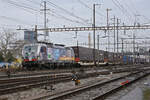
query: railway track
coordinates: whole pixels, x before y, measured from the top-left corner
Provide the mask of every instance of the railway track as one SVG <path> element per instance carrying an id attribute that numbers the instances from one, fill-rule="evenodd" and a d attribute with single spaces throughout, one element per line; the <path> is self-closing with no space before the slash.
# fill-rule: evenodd
<path id="1" fill-rule="evenodd" d="M 42 99 L 51 100 L 62 100 L 66 99 L 77 100 L 103 100 L 108 96 L 113 94 L 111 93 L 114 93 L 137 81 L 146 76 L 150 74 L 150 72 L 148 71 L 144 73 L 143 71 L 137 71 L 139 72 L 132 73 L 118 78 L 112 79 L 108 81 L 102 82 L 101 81 L 99 82 L 88 84 L 83 86 L 79 86 L 79 87 L 63 91 L 60 92 L 55 94 L 42 96 L 34 99 L 35 100 L 44 100 Z M 117 83 L 124 82 L 126 79 L 128 79 L 128 82 L 123 85 Z"/>
<path id="2" fill-rule="evenodd" d="M 57 74 L 60 73 L 58 74 L 63 73 L 71 73 L 72 71 L 73 70 L 77 72 L 78 72 L 82 69 L 78 68 L 74 68 L 76 69 L 68 69 L 62 70 L 64 69 L 59 70 L 61 69 L 57 70 L 52 70 L 44 72 L 31 72 L 33 71 L 29 72 L 31 71 L 25 73 L 28 73 L 26 74 L 11 74 L 9 78 L 13 78 L 26 77 L 34 76 L 43 75 Z M 122 67 L 127 69 L 130 68 L 135 68 L 133 69 L 137 68 L 138 65 L 133 65 L 135 66 L 131 65 L 125 65 L 121 66 L 117 65 L 113 66 L 109 65 L 111 66 L 105 66 L 97 67 L 96 70 L 107 69 L 112 69 L 116 70 L 117 69 L 121 69 Z M 92 69 L 93 69 L 90 65 L 90 69 L 89 66 L 87 69 L 86 66 L 82 66 L 85 67 L 81 70 L 88 71 Z M 8 78 L 8 75 L 0 75 L 0 79 Z M 144 65 L 144 67 L 149 67 L 146 65 Z"/>
<path id="3" fill-rule="evenodd" d="M 148 72 L 144 74 L 138 77 L 137 77 L 129 82 L 123 85 L 118 86 L 110 90 L 109 90 L 103 94 L 101 95 L 99 95 L 93 98 L 93 100 L 103 100 L 109 96 L 110 96 L 119 91 L 126 88 L 128 86 L 129 86 L 134 83 L 147 76 L 150 75 L 150 72 Z"/>
<path id="4" fill-rule="evenodd" d="M 33 71 L 29 72 L 25 72 L 28 74 L 11 74 L 10 78 L 14 78 L 25 77 L 36 76 L 41 75 L 45 75 L 56 74 L 65 73 L 69 73 L 73 70 L 53 70 L 53 71 L 39 72 L 41 71 L 37 72 L 31 72 Z M 0 75 L 0 79 L 8 78 L 8 75 Z M 76 70 L 74 71 L 78 71 L 80 70 Z M 87 70 L 88 70 L 88 69 L 87 68 Z"/>
<path id="5" fill-rule="evenodd" d="M 0 95 L 3 95 L 16 92 L 21 91 L 23 91 L 29 89 L 38 87 L 46 85 L 55 84 L 61 82 L 66 82 L 71 81 L 72 77 L 71 75 L 59 75 L 57 76 L 44 76 L 40 77 L 24 78 L 11 79 L 7 80 L 0 80 Z M 83 78 L 94 77 L 100 74 L 101 73 L 90 73 L 83 75 L 79 75 L 80 78 Z M 108 74 L 104 72 L 103 74 Z"/>
<path id="6" fill-rule="evenodd" d="M 56 75 L 51 75 L 32 77 L 19 78 L 7 79 L 0 80 L 0 95 L 2 95 L 16 92 L 21 91 L 27 90 L 33 88 L 39 87 L 45 85 L 52 84 L 56 83 L 63 82 L 71 81 L 72 77 L 71 78 L 71 74 L 66 74 L 68 75 L 63 74 L 60 74 Z M 100 75 L 106 75 L 110 73 L 109 71 L 102 71 L 100 72 L 96 71 L 98 72 L 84 74 L 83 76 L 81 73 L 79 77 L 82 78 L 94 77 Z M 114 73 L 127 72 L 131 70 L 117 70 L 115 71 L 114 72 Z M 140 69 L 132 69 L 132 71 L 135 70 L 133 71 L 137 71 Z"/>
<path id="7" fill-rule="evenodd" d="M 47 71 L 39 70 L 32 71 L 22 72 L 26 74 L 11 74 L 11 77 L 10 78 L 27 77 L 32 76 L 43 75 L 54 74 L 67 73 L 71 73 L 73 71 L 79 72 L 81 70 L 88 71 L 92 69 L 93 69 L 91 65 L 90 66 L 88 65 L 89 66 L 86 65 L 82 66 L 84 68 L 75 68 L 65 69 L 61 69 L 47 70 L 49 71 L 45 70 Z M 8 75 L 0 75 L 0 79 L 7 78 L 8 78 Z M 102 69 L 102 67 L 97 68 L 100 69 Z"/>

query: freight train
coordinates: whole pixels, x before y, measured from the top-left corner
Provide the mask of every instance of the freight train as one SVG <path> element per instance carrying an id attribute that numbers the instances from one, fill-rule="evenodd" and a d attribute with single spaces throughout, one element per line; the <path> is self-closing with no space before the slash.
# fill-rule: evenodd
<path id="1" fill-rule="evenodd" d="M 79 46 L 65 47 L 64 45 L 48 43 L 44 42 L 37 42 L 39 43 L 28 44 L 24 45 L 23 50 L 22 48 L 22 53 L 23 59 L 24 59 L 22 64 L 24 68 L 30 69 L 45 68 L 51 69 L 60 68 L 64 68 L 79 67 L 83 64 L 93 64 L 93 50 L 92 48 L 88 48 Z M 104 64 L 108 64 L 108 60 L 109 62 L 109 63 L 114 61 L 113 57 L 113 53 L 111 53 L 109 52 L 109 61 L 108 59 L 108 52 L 101 50 L 97 50 L 96 48 L 95 53 L 95 58 L 96 62 L 100 62 Z"/>
<path id="2" fill-rule="evenodd" d="M 42 42 L 37 42 L 39 43 L 28 44 L 24 45 L 24 46 L 22 50 L 22 55 L 24 60 L 22 64 L 23 66 L 24 67 L 28 69 L 32 68 L 32 69 L 36 68 L 34 69 L 41 68 L 39 69 L 44 68 L 55 68 L 62 67 L 60 68 L 67 67 L 79 66 L 78 63 L 75 62 L 75 57 L 73 49 L 70 47 L 65 47 L 64 45 L 48 43 Z"/>
<path id="3" fill-rule="evenodd" d="M 57 44 L 48 43 L 44 42 L 37 42 L 39 43 L 27 44 L 23 46 L 22 53 L 23 59 L 24 59 L 22 64 L 24 68 L 30 69 L 45 68 L 51 69 L 60 68 L 67 68 L 80 67 L 82 63 L 83 64 L 93 64 L 93 49 L 79 46 L 67 47 L 63 45 Z M 95 59 L 97 63 L 101 62 L 101 64 L 113 64 L 115 61 L 115 64 L 118 64 L 122 63 L 126 64 L 133 63 L 133 57 L 128 56 L 124 57 L 121 53 L 115 54 L 117 53 L 114 53 L 96 49 L 95 52 Z M 142 59 L 136 59 L 139 61 Z"/>

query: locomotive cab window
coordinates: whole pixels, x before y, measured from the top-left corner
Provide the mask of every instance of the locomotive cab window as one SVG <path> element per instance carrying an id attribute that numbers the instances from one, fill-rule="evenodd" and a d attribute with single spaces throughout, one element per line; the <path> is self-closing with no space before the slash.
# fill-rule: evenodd
<path id="1" fill-rule="evenodd" d="M 47 48 L 44 46 L 42 46 L 40 50 L 40 53 L 41 59 L 46 60 L 47 58 Z"/>
<path id="2" fill-rule="evenodd" d="M 44 46 L 42 46 L 40 52 L 43 52 L 41 53 L 45 52 L 46 54 L 46 47 Z"/>
<path id="3" fill-rule="evenodd" d="M 24 49 L 23 54 L 25 58 L 34 57 L 35 57 L 35 54 L 37 50 L 37 46 L 28 46 L 30 45 L 24 47 Z"/>

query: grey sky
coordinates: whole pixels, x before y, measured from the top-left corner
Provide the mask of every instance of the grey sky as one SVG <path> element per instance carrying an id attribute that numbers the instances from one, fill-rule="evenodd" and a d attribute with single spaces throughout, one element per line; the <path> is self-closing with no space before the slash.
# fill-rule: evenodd
<path id="1" fill-rule="evenodd" d="M 47 14 L 48 18 L 48 27 L 62 27 L 65 25 L 66 27 L 83 26 L 91 26 L 91 24 L 86 24 L 88 23 L 92 23 L 92 9 L 90 9 L 94 3 L 98 4 L 102 4 L 101 6 L 97 7 L 96 8 L 97 13 L 96 14 L 96 24 L 97 26 L 106 25 L 106 10 L 107 8 L 111 8 L 112 10 L 109 15 L 110 17 L 111 18 L 115 15 L 117 17 L 121 19 L 121 23 L 124 23 L 123 22 L 128 25 L 133 25 L 133 24 L 135 20 L 135 15 L 141 15 L 136 17 L 137 21 L 141 23 L 142 24 L 146 23 L 150 23 L 150 15 L 149 10 L 150 8 L 149 3 L 150 5 L 150 0 L 46 0 L 47 2 L 47 8 L 50 9 Z M 42 1 L 44 0 L 0 0 L 0 28 L 11 28 L 15 29 L 19 26 L 22 26 L 22 28 L 33 28 L 36 23 L 40 29 L 43 27 L 43 13 L 39 10 L 43 8 L 42 5 Z M 50 33 L 50 38 L 49 40 L 55 43 L 60 43 L 68 45 L 76 45 L 76 41 L 73 37 L 75 36 L 75 32 L 65 32 L 61 33 Z M 88 43 L 87 40 L 88 33 L 91 33 L 91 39 L 92 37 L 92 32 L 78 32 L 78 39 L 80 43 Z M 143 31 L 138 31 L 137 37 L 138 36 L 149 36 L 149 31 L 145 31 L 141 30 Z M 96 33 L 104 36 L 104 31 L 100 31 Z M 101 42 L 106 43 L 107 43 L 107 39 L 101 39 Z M 123 34 L 124 33 L 120 31 L 121 37 L 128 37 L 123 35 Z M 127 34 L 132 35 L 130 34 L 134 31 L 128 31 Z M 104 50 L 107 46 L 101 46 Z M 110 19 L 110 23 L 113 23 L 112 22 Z M 21 33 L 23 37 L 23 33 L 21 32 Z"/>

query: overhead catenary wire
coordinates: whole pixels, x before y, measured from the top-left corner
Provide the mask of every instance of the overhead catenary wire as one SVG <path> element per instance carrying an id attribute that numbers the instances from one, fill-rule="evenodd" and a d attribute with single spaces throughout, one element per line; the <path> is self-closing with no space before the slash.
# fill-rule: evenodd
<path id="1" fill-rule="evenodd" d="M 130 3 L 128 4 L 125 2 L 123 2 L 126 7 L 127 5 L 127 7 L 134 17 L 136 16 L 134 15 L 140 15 L 141 18 L 142 16 L 145 20 L 150 21 L 150 19 L 144 15 L 141 14 L 134 5 L 133 1 L 131 0 L 130 1 Z M 122 1 L 123 1 L 124 0 L 122 0 Z M 130 4 L 130 5 L 129 6 L 129 4 Z"/>
<path id="2" fill-rule="evenodd" d="M 130 0 L 131 7 L 133 8 L 132 11 L 134 9 L 135 10 L 135 14 L 138 14 L 139 15 L 149 22 L 150 22 L 150 19 L 144 15 L 139 12 L 135 6 L 132 0 Z"/>
<path id="3" fill-rule="evenodd" d="M 21 6 L 23 5 L 19 4 L 16 2 L 9 0 L 6 1 L 6 2 L 15 6 L 16 7 L 22 8 L 24 10 L 28 12 L 33 14 L 33 10 L 35 12 L 39 12 L 41 11 L 27 6 L 27 3 L 26 6 Z M 48 14 L 54 16 L 58 18 L 62 18 L 70 22 L 74 22 L 80 24 L 84 24 L 84 25 L 86 24 L 78 21 L 76 21 L 71 19 L 64 16 L 60 14 L 55 13 L 57 12 L 52 11 L 50 11 L 54 13 L 52 14 Z M 32 2 L 34 1 L 26 0 Z M 33 2 L 36 3 L 37 5 L 37 2 Z M 39 5 L 40 5 L 40 4 L 39 3 Z M 58 16 L 60 17 L 57 17 Z"/>
<path id="4" fill-rule="evenodd" d="M 116 0 L 116 1 L 121 7 L 122 6 L 122 8 L 126 10 L 127 15 L 132 16 L 134 17 L 133 19 L 134 22 L 136 20 L 134 19 L 135 17 L 136 15 L 140 15 L 141 16 L 146 19 L 148 18 L 143 17 L 144 16 L 140 14 L 135 7 L 133 2 L 131 1 L 133 0 L 130 0 L 130 4 L 132 4 L 132 6 L 130 6 L 125 2 L 124 1 L 124 5 L 121 5 L 122 4 L 118 1 L 120 0 Z M 130 10 L 128 10 L 123 6 L 126 5 L 124 6 L 128 6 L 126 7 Z M 130 12 L 130 13 L 129 14 L 129 12 Z M 130 14 L 131 12 L 131 15 Z M 131 20 L 131 19 L 130 18 L 130 20 Z"/>
<path id="5" fill-rule="evenodd" d="M 27 12 L 31 13 L 32 14 L 34 13 L 31 11 L 37 11 L 35 12 L 39 11 L 32 8 L 32 7 L 21 5 L 20 3 L 18 4 L 17 2 L 10 0 L 7 0 L 3 2 L 6 2 L 10 4 L 20 8 L 26 11 Z"/>
<path id="6" fill-rule="evenodd" d="M 31 10 L 30 7 L 25 7 L 29 5 L 26 4 L 26 6 L 23 6 L 19 4 L 16 3 L 18 2 L 14 2 L 10 0 L 8 0 L 8 4 L 9 3 L 15 6 L 16 7 L 17 7 L 21 8 L 19 7 L 24 8 L 30 11 L 30 10 L 33 11 L 39 12 L 39 10 L 33 8 Z M 83 24 L 85 23 L 80 23 L 82 22 L 72 20 L 59 14 L 54 13 L 54 10 L 53 12 L 52 10 L 53 14 L 49 14 L 53 16 L 57 17 L 61 18 L 60 17 L 68 21 L 78 23 Z M 13 19 L 6 17 L 5 18 L 12 20 L 16 21 L 14 20 L 16 19 L 11 18 Z M 79 34 L 80 37 L 85 38 L 87 37 L 80 35 Z M 31 0 L 26 0 L 29 1 Z M 9 2 L 10 1 L 12 2 Z M 3 15 L 3 17 L 4 17 L 4 16 Z"/>
<path id="7" fill-rule="evenodd" d="M 120 2 L 119 5 L 117 1 L 116 3 L 116 0 L 112 0 L 113 4 L 126 16 L 127 16 L 127 17 L 132 23 L 132 18 L 131 15 L 126 11 L 128 10 L 124 10 L 126 9 L 122 6 L 121 6 Z"/>
<path id="8" fill-rule="evenodd" d="M 129 11 L 133 14 L 131 15 L 135 15 L 136 14 L 136 10 L 131 6 L 125 2 L 122 3 L 129 9 Z M 131 4 L 131 1 L 130 2 Z"/>
<path id="9" fill-rule="evenodd" d="M 83 18 L 80 17 L 69 11 L 64 8 L 59 6 L 55 4 L 49 0 L 47 2 L 47 3 L 52 6 L 59 9 L 69 15 L 85 23 L 89 25 L 93 24 L 91 23 L 87 23 L 87 19 Z"/>
<path id="10" fill-rule="evenodd" d="M 80 0 L 78 0 L 78 2 L 87 8 L 91 10 L 94 10 L 92 8 L 82 1 Z M 100 16 L 107 17 L 101 13 L 97 11 L 96 10 L 97 14 L 99 14 Z"/>
<path id="11" fill-rule="evenodd" d="M 122 4 L 118 1 L 120 0 L 116 0 L 116 2 L 117 2 L 123 7 L 123 10 L 124 8 L 129 16 L 131 12 L 131 16 L 133 16 L 133 21 L 135 21 L 135 19 L 134 19 L 136 15 L 140 15 L 141 16 L 141 14 L 139 14 L 139 13 L 134 7 L 134 6 L 133 4 L 130 10 L 129 8 L 131 7 L 125 2 L 124 1 L 124 5 L 121 5 Z M 127 10 L 124 6 L 125 4 L 129 10 Z M 132 4 L 132 0 L 130 1 Z M 130 12 L 130 13 L 129 14 L 129 12 Z"/>
<path id="12" fill-rule="evenodd" d="M 59 18 L 63 19 L 70 22 L 74 22 L 78 24 L 87 25 L 85 24 L 87 23 L 83 22 L 69 18 L 63 15 L 61 15 L 61 14 L 56 12 L 52 10 L 50 10 L 51 14 L 48 13 L 48 15 L 51 15 L 56 17 Z M 40 3 L 32 0 L 26 0 L 28 1 L 35 4 L 40 5 Z M 41 5 L 42 7 L 44 6 L 42 5 Z M 89 23 L 88 22 L 88 24 L 89 24 Z"/>
<path id="13" fill-rule="evenodd" d="M 0 18 L 6 20 L 14 22 L 18 24 L 29 25 L 34 25 L 30 23 L 32 22 L 30 22 L 24 21 L 19 19 L 8 16 L 3 15 L 1 16 L 0 17 Z M 31 13 L 32 14 L 34 13 L 29 10 L 28 9 L 30 8 L 16 4 L 17 3 L 10 0 L 5 0 L 7 1 L 3 1 L 6 2 L 18 8 L 20 8 L 27 12 Z"/>
<path id="14" fill-rule="evenodd" d="M 27 22 L 14 18 L 6 16 L 2 15 L 4 16 L 0 16 L 0 18 L 1 18 L 12 21 L 19 23 L 24 23 L 28 25 L 32 25 Z"/>
<path id="15" fill-rule="evenodd" d="M 82 18 L 78 16 L 73 13 L 72 13 L 64 8 L 59 6 L 55 4 L 49 0 L 46 2 L 49 3 L 49 4 L 54 6 L 63 11 L 64 12 L 65 12 L 71 16 L 76 18 L 84 22 L 88 21 L 84 18 Z"/>
<path id="16" fill-rule="evenodd" d="M 130 14 L 126 8 L 117 0 L 115 0 L 124 12 L 128 14 L 129 16 Z M 133 15 L 134 15 L 134 14 L 133 13 Z"/>
<path id="17" fill-rule="evenodd" d="M 5 0 L 7 1 L 3 1 L 11 5 L 15 6 L 15 7 L 20 9 L 20 8 L 25 11 L 29 13 L 34 14 L 33 11 L 36 12 L 40 12 L 38 10 L 34 9 L 29 6 L 25 5 L 27 6 L 19 4 L 17 2 L 10 0 Z M 1 16 L 1 18 L 5 19 L 19 23 L 25 24 L 26 25 L 34 25 L 32 24 L 31 24 L 31 20 L 30 23 L 30 24 L 28 22 L 24 21 L 14 18 L 6 16 Z M 39 23 L 38 25 L 40 26 Z"/>

